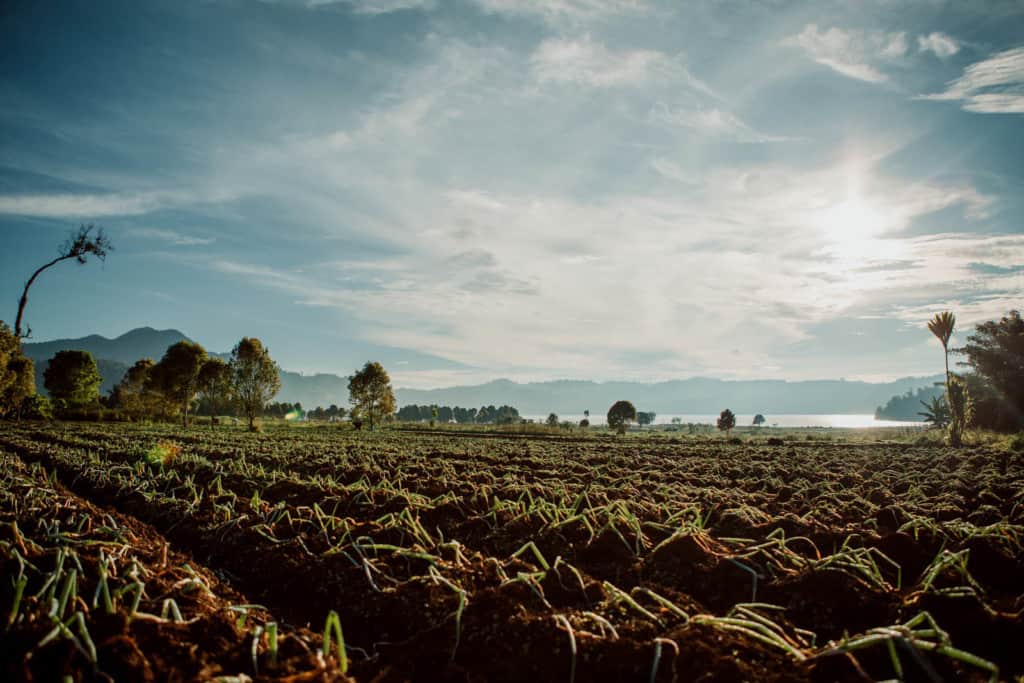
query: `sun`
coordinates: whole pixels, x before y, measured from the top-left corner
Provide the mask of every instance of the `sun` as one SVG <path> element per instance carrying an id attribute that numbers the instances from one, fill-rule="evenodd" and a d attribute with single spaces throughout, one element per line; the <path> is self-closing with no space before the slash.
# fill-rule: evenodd
<path id="1" fill-rule="evenodd" d="M 884 218 L 879 211 L 860 195 L 856 194 L 848 197 L 826 210 L 823 217 L 823 231 L 828 241 L 833 245 L 840 248 L 853 248 L 872 241 L 882 232 Z"/>

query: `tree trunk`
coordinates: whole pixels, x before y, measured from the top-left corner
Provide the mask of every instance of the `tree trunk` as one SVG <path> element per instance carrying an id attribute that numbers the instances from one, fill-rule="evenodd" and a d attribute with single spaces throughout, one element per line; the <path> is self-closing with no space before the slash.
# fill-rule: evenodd
<path id="1" fill-rule="evenodd" d="M 22 322 L 24 310 L 26 306 L 28 292 L 31 286 L 39 275 L 46 269 L 61 261 L 72 257 L 68 256 L 61 256 L 45 264 L 36 270 L 25 285 L 22 295 L 19 300 L 19 305 L 15 325 L 15 338 L 19 341 L 23 338 L 22 331 Z M 29 336 L 26 333 L 25 337 Z"/>

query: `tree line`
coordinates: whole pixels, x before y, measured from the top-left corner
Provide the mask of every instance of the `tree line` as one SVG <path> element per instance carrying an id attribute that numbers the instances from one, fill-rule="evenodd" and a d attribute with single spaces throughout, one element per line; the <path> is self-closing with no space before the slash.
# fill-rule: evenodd
<path id="1" fill-rule="evenodd" d="M 493 405 L 483 406 L 479 408 L 469 408 L 429 405 L 408 404 L 399 409 L 395 417 L 400 421 L 413 422 L 431 422 L 467 424 L 512 424 L 521 422 L 520 412 L 514 407 L 505 405 L 497 407 Z"/>

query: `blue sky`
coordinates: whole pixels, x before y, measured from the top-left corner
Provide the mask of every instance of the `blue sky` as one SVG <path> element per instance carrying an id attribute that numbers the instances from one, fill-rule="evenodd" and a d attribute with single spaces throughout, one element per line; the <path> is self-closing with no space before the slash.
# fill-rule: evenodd
<path id="1" fill-rule="evenodd" d="M 502 377 L 660 380 L 692 376 L 881 379 L 939 371 L 942 353 L 923 325 L 934 312 L 950 307 L 965 326 L 1021 305 L 1024 266 L 1024 4 L 1009 1 L 869 0 L 850 2 L 590 0 L 210 0 L 190 2 L 13 2 L 0 8 L 0 288 L 9 293 L 0 317 L 11 322 L 22 282 L 80 222 L 102 224 L 116 245 L 107 263 L 54 268 L 33 287 L 27 317 L 38 340 L 98 333 L 111 337 L 140 325 L 180 329 L 213 350 L 227 350 L 243 335 L 259 335 L 286 369 L 348 373 L 369 358 L 383 360 L 400 386 L 440 386 Z"/>

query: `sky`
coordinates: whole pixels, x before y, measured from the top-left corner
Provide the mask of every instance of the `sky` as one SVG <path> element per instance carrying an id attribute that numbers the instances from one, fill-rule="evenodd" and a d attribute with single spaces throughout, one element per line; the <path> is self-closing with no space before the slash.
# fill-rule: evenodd
<path id="1" fill-rule="evenodd" d="M 434 387 L 504 378 L 656 381 L 689 377 L 881 380 L 942 372 L 942 351 L 924 322 L 946 308 L 959 317 L 958 345 L 973 325 L 1021 306 L 1024 268 L 1024 2 L 1002 0 L 819 0 L 808 2 L 733 0 L 198 0 L 155 2 L 8 0 L 0 6 L 0 285 L 0 318 L 12 323 L 23 281 L 80 224 L 102 225 L 117 249 L 102 263 L 60 263 L 33 285 L 26 316 L 35 340 L 122 333 L 139 326 L 178 329 L 213 351 L 227 351 L 243 336 L 259 336 L 284 369 L 348 374 L 369 359 L 382 361 L 398 386 Z"/>

